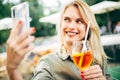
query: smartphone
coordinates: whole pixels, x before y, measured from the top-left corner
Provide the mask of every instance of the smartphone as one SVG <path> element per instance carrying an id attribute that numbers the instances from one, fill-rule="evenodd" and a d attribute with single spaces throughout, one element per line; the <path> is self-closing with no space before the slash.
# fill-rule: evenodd
<path id="1" fill-rule="evenodd" d="M 22 22 L 22 26 L 19 32 L 19 34 L 25 31 L 28 31 L 30 27 L 30 23 L 29 10 L 29 6 L 28 2 L 25 2 L 21 3 L 12 7 L 11 10 L 11 16 L 13 21 L 13 25 L 15 25 L 20 19 Z"/>

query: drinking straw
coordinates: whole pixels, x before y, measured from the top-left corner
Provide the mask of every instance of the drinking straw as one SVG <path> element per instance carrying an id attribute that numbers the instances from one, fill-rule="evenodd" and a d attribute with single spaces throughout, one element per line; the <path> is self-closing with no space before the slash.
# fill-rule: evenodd
<path id="1" fill-rule="evenodd" d="M 88 21 L 87 30 L 86 29 L 85 39 L 81 42 L 83 42 L 83 46 L 82 51 L 83 52 L 87 50 L 86 43 L 87 39 L 90 26 L 90 21 Z"/>

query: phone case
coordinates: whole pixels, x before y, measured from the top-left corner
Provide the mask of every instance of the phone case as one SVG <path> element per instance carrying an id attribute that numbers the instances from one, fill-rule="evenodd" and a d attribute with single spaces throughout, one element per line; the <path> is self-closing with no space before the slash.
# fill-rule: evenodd
<path id="1" fill-rule="evenodd" d="M 30 26 L 30 22 L 29 13 L 29 6 L 28 2 L 24 2 L 22 3 L 12 7 L 11 10 L 11 14 L 13 22 L 14 25 L 16 25 L 14 24 L 20 20 L 22 21 L 22 26 L 20 32 L 20 33 L 24 31 L 29 30 Z"/>

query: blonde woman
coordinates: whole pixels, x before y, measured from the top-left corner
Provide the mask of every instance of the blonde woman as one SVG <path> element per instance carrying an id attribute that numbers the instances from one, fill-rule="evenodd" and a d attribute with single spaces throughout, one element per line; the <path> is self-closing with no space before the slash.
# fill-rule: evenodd
<path id="1" fill-rule="evenodd" d="M 111 79 L 109 74 L 107 70 L 107 57 L 105 53 L 101 44 L 99 30 L 98 26 L 93 13 L 92 12 L 90 8 L 85 2 L 79 0 L 75 0 L 70 3 L 66 5 L 62 12 L 58 31 L 60 36 L 61 46 L 60 44 L 60 49 L 56 52 L 52 54 L 49 54 L 41 58 L 39 63 L 34 72 L 33 78 L 31 79 L 36 80 L 109 80 Z M 18 72 L 18 68 L 19 64 L 23 58 L 23 56 L 33 47 L 29 46 L 25 47 L 21 46 L 22 45 L 26 46 L 28 44 L 27 41 L 30 43 L 33 41 L 33 37 L 31 37 L 32 39 L 27 38 L 27 40 L 22 36 L 24 35 L 17 37 L 17 39 L 18 41 L 13 42 L 14 37 L 18 35 L 13 35 L 13 33 L 17 33 L 19 30 L 17 27 L 15 31 L 14 29 L 13 32 L 9 38 L 7 42 L 7 52 L 8 56 L 15 57 L 17 58 L 17 60 L 9 57 L 7 57 L 7 67 L 8 73 L 10 80 L 21 80 L 23 79 L 21 75 Z M 88 41 L 89 45 L 91 48 L 93 56 L 93 64 L 88 68 L 82 71 L 79 70 L 74 64 L 71 57 L 72 51 L 71 47 L 73 42 L 73 41 L 77 40 L 78 41 L 82 41 L 85 37 L 86 30 L 87 28 L 87 24 L 90 20 L 90 27 Z M 16 26 L 21 26 L 21 23 L 20 23 Z M 26 33 L 24 33 L 25 36 L 29 35 Z M 30 30 L 31 33 L 35 31 Z"/>

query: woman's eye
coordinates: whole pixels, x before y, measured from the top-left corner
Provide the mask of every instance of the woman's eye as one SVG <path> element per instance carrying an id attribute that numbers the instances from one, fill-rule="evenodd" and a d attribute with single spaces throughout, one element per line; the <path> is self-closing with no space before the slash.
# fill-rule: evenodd
<path id="1" fill-rule="evenodd" d="M 82 20 L 77 20 L 76 22 L 80 24 L 81 22 L 82 24 Z"/>
<path id="2" fill-rule="evenodd" d="M 69 22 L 69 19 L 68 18 L 64 18 L 64 21 Z"/>

